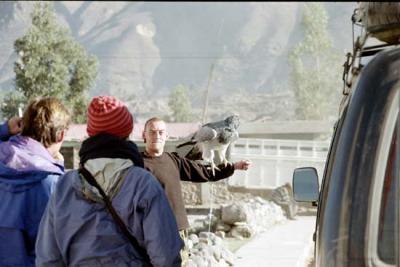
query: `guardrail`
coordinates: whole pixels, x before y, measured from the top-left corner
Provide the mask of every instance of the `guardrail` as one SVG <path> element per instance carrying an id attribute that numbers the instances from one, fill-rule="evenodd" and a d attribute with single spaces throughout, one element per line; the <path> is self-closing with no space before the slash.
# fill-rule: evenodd
<path id="1" fill-rule="evenodd" d="M 316 168 L 321 179 L 323 174 L 326 158 L 329 149 L 330 141 L 287 140 L 269 139 L 239 139 L 232 148 L 230 157 L 232 162 L 242 159 L 248 159 L 252 161 L 252 167 L 247 171 L 236 171 L 232 177 L 228 179 L 228 185 L 233 186 L 241 186 L 249 188 L 274 188 L 292 180 L 293 170 L 298 167 L 303 167 L 307 166 Z"/>

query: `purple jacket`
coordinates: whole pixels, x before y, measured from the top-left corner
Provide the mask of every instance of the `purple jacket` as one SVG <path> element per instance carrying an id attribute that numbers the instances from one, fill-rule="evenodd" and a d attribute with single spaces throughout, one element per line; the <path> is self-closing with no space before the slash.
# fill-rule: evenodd
<path id="1" fill-rule="evenodd" d="M 19 135 L 13 136 L 7 141 L 5 141 L 9 136 L 7 124 L 0 125 L 0 140 L 4 141 L 0 143 L 0 203 L 0 241 L 0 266 L 34 266 L 35 256 L 35 243 L 39 224 L 48 201 L 51 190 L 57 179 L 64 171 L 62 163 L 55 161 L 41 143 L 28 137 L 24 137 Z"/>

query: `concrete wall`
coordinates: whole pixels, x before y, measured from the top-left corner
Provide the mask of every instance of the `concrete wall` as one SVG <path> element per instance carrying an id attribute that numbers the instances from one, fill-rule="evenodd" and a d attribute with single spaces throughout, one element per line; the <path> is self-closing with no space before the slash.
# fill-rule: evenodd
<path id="1" fill-rule="evenodd" d="M 218 182 L 210 183 L 198 183 L 182 182 L 182 187 L 185 204 L 190 205 L 204 205 L 221 203 L 225 203 L 249 194 L 269 199 L 271 190 L 278 186 L 291 181 L 294 168 L 308 166 L 313 166 L 317 168 L 321 180 L 326 156 L 329 146 L 329 141 L 319 142 L 309 141 L 246 139 L 241 138 L 235 144 L 230 155 L 231 161 L 236 161 L 242 159 L 250 159 L 253 163 L 252 167 L 247 171 L 236 171 L 233 176 Z M 65 157 L 65 169 L 75 169 L 79 167 L 79 154 L 80 142 L 64 142 L 61 152 Z M 168 153 L 176 151 L 176 145 L 183 143 L 177 140 L 167 141 L 165 149 Z M 177 151 L 182 157 L 192 148 L 188 146 Z M 144 144 L 142 140 L 134 142 L 137 144 L 140 151 L 144 151 Z"/>

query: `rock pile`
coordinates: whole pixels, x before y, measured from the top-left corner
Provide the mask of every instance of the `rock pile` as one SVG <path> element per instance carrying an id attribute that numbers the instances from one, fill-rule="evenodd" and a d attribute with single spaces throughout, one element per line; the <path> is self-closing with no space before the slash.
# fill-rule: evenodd
<path id="1" fill-rule="evenodd" d="M 192 216 L 191 227 L 188 233 L 193 233 L 206 232 L 210 230 L 213 232 L 224 232 L 227 236 L 236 237 L 241 236 L 247 238 L 252 236 L 258 233 L 269 229 L 274 225 L 286 221 L 286 217 L 285 217 L 281 207 L 272 202 L 259 197 L 256 197 L 221 206 L 221 217 L 219 218 L 213 215 L 194 218 Z"/>
<path id="2" fill-rule="evenodd" d="M 283 213 L 281 207 L 270 201 L 267 201 L 257 196 L 256 198 L 250 199 L 224 206 L 222 206 L 221 215 L 221 223 L 226 224 L 231 226 L 230 232 L 228 234 L 229 236 L 238 237 L 236 236 L 249 237 L 269 229 L 274 225 L 279 224 L 287 220 Z"/>
<path id="3" fill-rule="evenodd" d="M 187 246 L 188 246 L 190 252 L 190 256 L 187 267 L 218 267 L 233 266 L 235 261 L 235 255 L 225 246 L 222 238 L 213 233 L 209 232 L 201 232 L 198 236 L 195 234 L 191 234 L 189 238 Z"/>
<path id="4" fill-rule="evenodd" d="M 189 229 L 190 236 L 187 245 L 191 254 L 188 267 L 208 267 L 233 266 L 235 261 L 235 255 L 225 247 L 224 242 L 225 236 L 233 237 L 238 239 L 249 238 L 287 220 L 281 208 L 273 202 L 267 201 L 259 197 L 256 197 L 230 204 L 221 206 L 221 217 L 211 216 L 204 216 L 191 221 L 191 229 Z"/>

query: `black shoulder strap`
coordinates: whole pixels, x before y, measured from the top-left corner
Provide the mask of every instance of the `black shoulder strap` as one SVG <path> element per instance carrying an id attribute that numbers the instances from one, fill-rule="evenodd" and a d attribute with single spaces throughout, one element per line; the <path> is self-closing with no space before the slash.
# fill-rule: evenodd
<path id="1" fill-rule="evenodd" d="M 114 208 L 111 202 L 103 190 L 92 175 L 87 169 L 82 166 L 78 169 L 78 171 L 85 179 L 89 184 L 97 188 L 101 195 L 108 210 L 112 216 L 115 222 L 120 228 L 124 235 L 126 236 L 133 247 L 133 248 L 139 252 L 139 254 L 143 256 L 145 261 L 149 263 L 151 263 L 150 259 L 145 249 L 139 245 L 138 241 L 136 239 L 130 232 L 127 227 Z"/>

